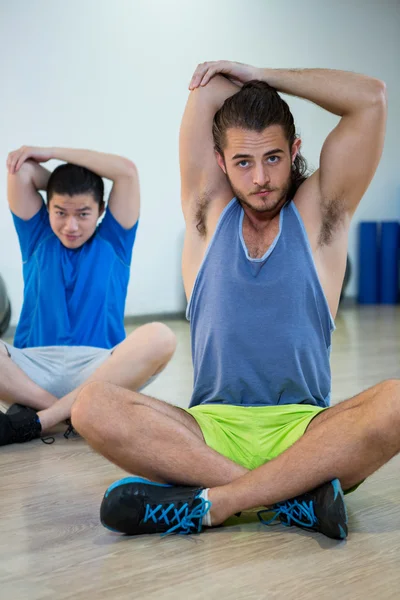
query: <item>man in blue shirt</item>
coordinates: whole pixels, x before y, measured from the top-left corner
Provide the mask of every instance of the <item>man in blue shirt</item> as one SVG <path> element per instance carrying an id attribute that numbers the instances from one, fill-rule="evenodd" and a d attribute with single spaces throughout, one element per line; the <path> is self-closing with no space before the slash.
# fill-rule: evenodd
<path id="1" fill-rule="evenodd" d="M 134 163 L 122 157 L 85 150 L 23 147 L 8 155 L 8 199 L 20 245 L 23 263 L 24 300 L 13 346 L 0 341 L 0 399 L 13 405 L 6 414 L 0 413 L 0 445 L 26 441 L 39 436 L 57 423 L 68 418 L 77 390 L 85 381 L 98 380 L 113 382 L 132 390 L 140 389 L 167 364 L 175 349 L 174 334 L 162 323 L 151 323 L 137 329 L 125 339 L 124 312 L 132 252 L 137 230 L 140 204 L 138 174 Z M 66 161 L 51 173 L 39 164 L 51 159 Z M 104 186 L 102 177 L 112 180 L 113 184 L 107 207 L 104 201 Z M 47 206 L 38 191 L 47 191 Z"/>

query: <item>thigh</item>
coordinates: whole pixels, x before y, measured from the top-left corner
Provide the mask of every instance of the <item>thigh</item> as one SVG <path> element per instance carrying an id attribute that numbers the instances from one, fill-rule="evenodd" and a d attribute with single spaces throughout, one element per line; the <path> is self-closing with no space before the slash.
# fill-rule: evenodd
<path id="1" fill-rule="evenodd" d="M 8 356 L 9 357 L 10 357 L 10 353 L 8 349 L 8 344 L 2 340 L 0 338 L 0 353 Z"/>
<path id="2" fill-rule="evenodd" d="M 61 348 L 57 347 L 44 347 L 20 349 L 1 341 L 9 357 L 32 381 L 55 397 L 59 398 L 64 395 L 64 363 Z"/>
<path id="3" fill-rule="evenodd" d="M 146 407 L 163 414 L 185 426 L 200 439 L 204 441 L 201 430 L 196 421 L 192 416 L 183 409 L 161 400 L 156 399 L 138 392 L 132 391 L 109 382 L 101 381 L 94 381 L 85 385 L 81 391 L 87 390 L 92 403 L 103 406 L 102 413 L 105 419 L 110 412 L 114 414 L 120 410 L 122 414 L 125 408 L 134 405 L 141 407 Z"/>
<path id="4" fill-rule="evenodd" d="M 362 403 L 366 408 L 372 401 L 373 403 L 377 395 L 381 390 L 382 382 L 372 387 L 349 399 L 342 401 L 335 405 L 323 411 L 314 418 L 310 423 L 307 429 L 307 431 L 325 422 L 331 418 L 344 411 L 351 410 L 358 408 Z"/>
<path id="5" fill-rule="evenodd" d="M 131 345 L 128 337 L 118 345 L 110 349 L 106 349 L 93 347 L 65 347 L 66 359 L 67 378 L 73 383 L 71 390 L 80 386 L 89 380 L 89 378 L 113 356 L 117 357 L 118 360 L 132 361 L 132 353 L 129 353 Z M 137 391 L 141 391 L 158 378 L 159 372 L 149 378 Z"/>
<path id="6" fill-rule="evenodd" d="M 185 426 L 200 439 L 204 442 L 204 437 L 201 429 L 195 418 L 188 412 L 186 410 L 168 403 L 137 392 L 137 398 L 136 403 L 149 407 L 177 421 Z"/>
<path id="7" fill-rule="evenodd" d="M 71 346 L 69 347 L 64 347 L 65 365 L 65 376 L 70 382 L 71 391 L 77 388 L 86 382 L 92 374 L 110 358 L 114 350 L 87 346 Z"/>

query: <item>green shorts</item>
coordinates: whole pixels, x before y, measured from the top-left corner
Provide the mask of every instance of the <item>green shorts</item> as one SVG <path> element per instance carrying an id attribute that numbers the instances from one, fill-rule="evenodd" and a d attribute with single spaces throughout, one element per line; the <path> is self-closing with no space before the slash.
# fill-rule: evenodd
<path id="1" fill-rule="evenodd" d="M 310 405 L 300 404 L 253 407 L 219 404 L 204 404 L 185 410 L 194 417 L 200 427 L 207 445 L 224 456 L 250 470 L 254 469 L 281 454 L 303 436 L 309 424 L 313 418 L 325 409 Z"/>

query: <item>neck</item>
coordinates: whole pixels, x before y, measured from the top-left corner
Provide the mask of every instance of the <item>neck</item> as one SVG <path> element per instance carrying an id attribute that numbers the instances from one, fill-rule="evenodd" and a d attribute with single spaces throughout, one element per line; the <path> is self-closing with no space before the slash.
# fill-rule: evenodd
<path id="1" fill-rule="evenodd" d="M 274 223 L 279 216 L 281 211 L 286 201 L 284 198 L 277 206 L 274 210 L 270 211 L 266 211 L 262 212 L 256 211 L 239 200 L 239 201 L 243 209 L 244 213 L 244 217 L 247 222 L 254 230 L 258 231 L 262 231 L 268 229 L 272 223 Z"/>

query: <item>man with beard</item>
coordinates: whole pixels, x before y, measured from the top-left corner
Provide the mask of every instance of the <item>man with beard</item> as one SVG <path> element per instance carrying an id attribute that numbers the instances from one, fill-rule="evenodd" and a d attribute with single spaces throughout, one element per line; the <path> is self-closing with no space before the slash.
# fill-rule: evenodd
<path id="1" fill-rule="evenodd" d="M 183 270 L 191 328 L 194 369 L 194 389 L 189 410 L 185 411 L 137 393 L 133 393 L 105 384 L 91 384 L 82 390 L 72 410 L 73 423 L 94 448 L 135 476 L 114 483 L 105 493 L 100 513 L 104 526 L 129 534 L 157 532 L 200 532 L 203 526 L 217 526 L 236 512 L 265 505 L 286 525 L 296 525 L 340 540 L 348 536 L 344 495 L 400 451 L 400 383 L 396 380 L 384 382 L 330 409 L 331 376 L 329 362 L 331 339 L 345 268 L 350 220 L 375 171 L 383 148 L 386 112 L 385 85 L 380 81 L 363 75 L 322 69 L 292 70 L 259 69 L 241 64 L 223 61 L 201 64 L 195 72 L 181 130 L 180 148 L 183 210 L 187 228 L 183 259 Z M 341 118 L 323 145 L 319 168 L 308 178 L 291 112 L 278 92 L 304 97 Z M 263 510 L 259 518 L 266 523 Z M 121 412 L 115 419 L 117 405 Z"/>

